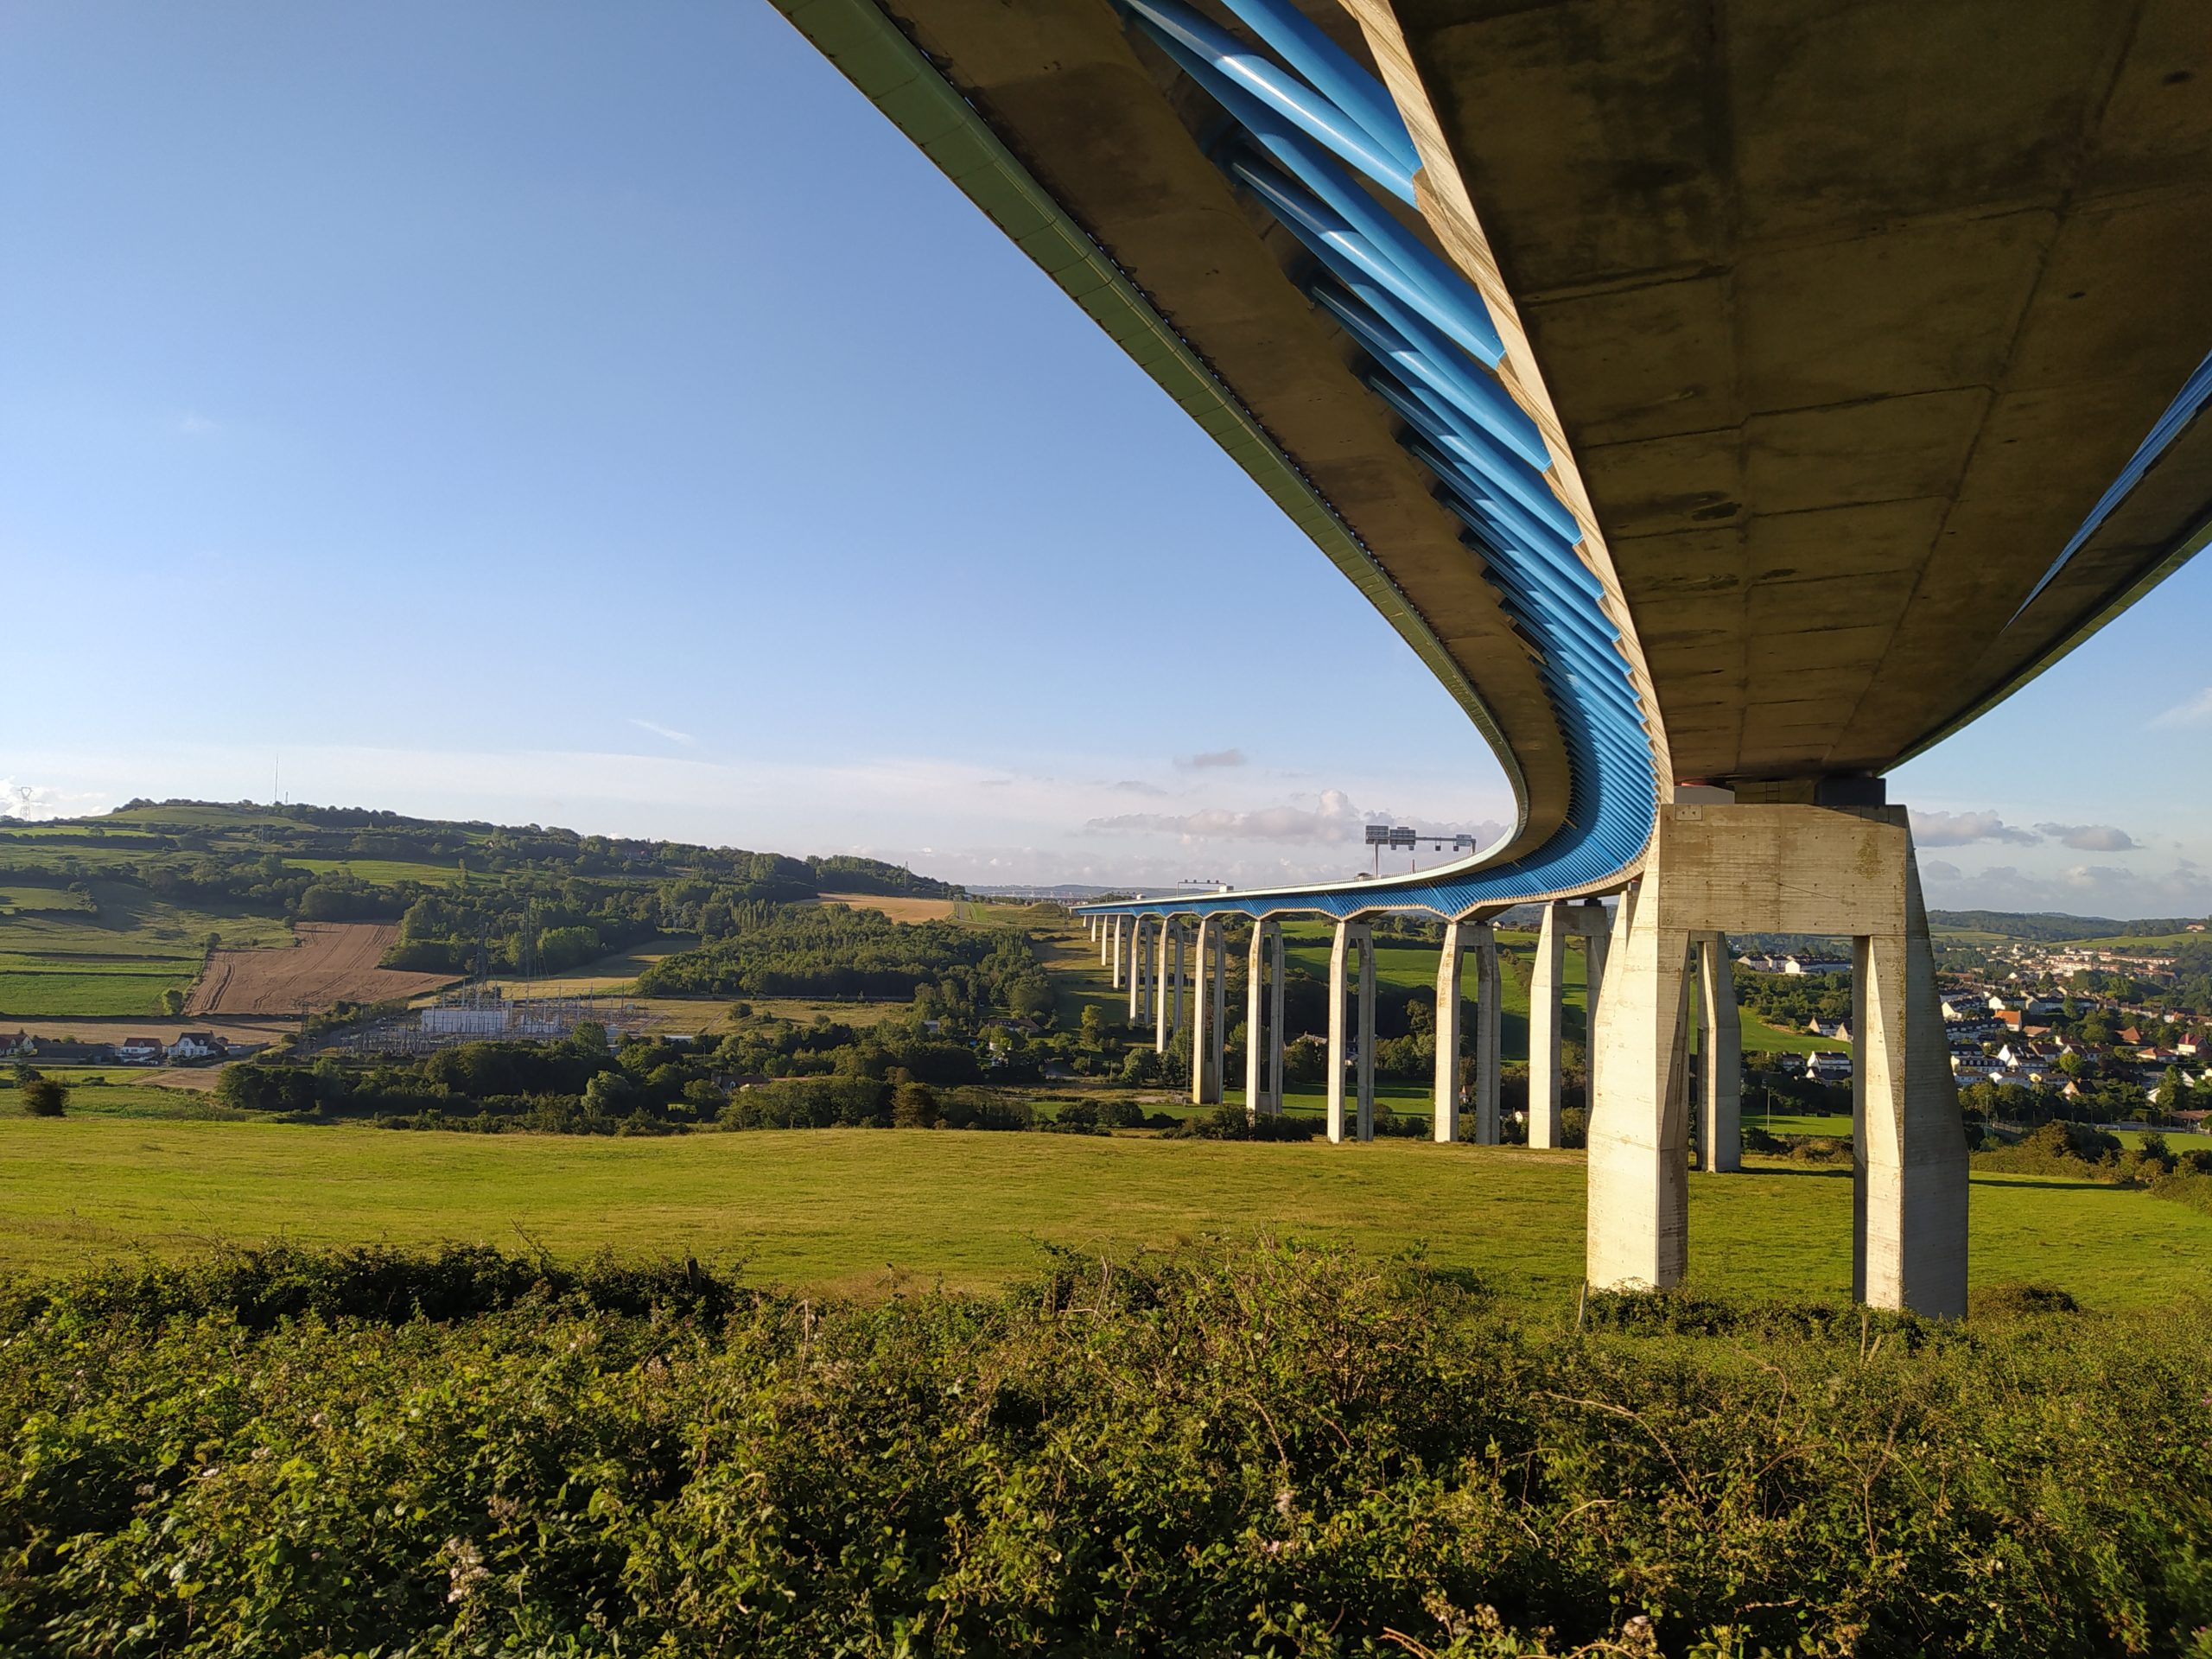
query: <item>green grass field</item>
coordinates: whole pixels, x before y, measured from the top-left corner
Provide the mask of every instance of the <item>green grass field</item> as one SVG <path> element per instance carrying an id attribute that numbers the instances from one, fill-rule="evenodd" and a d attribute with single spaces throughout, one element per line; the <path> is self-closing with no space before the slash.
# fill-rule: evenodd
<path id="1" fill-rule="evenodd" d="M 159 1014 L 164 991 L 187 988 L 200 969 L 202 944 L 212 933 L 232 948 L 279 947 L 293 942 L 283 919 L 179 906 L 155 898 L 142 888 L 95 878 L 79 909 L 33 911 L 20 906 L 0 916 L 0 1017 L 130 1016 Z M 50 890 L 9 889 L 9 893 L 35 894 Z M 55 889 L 57 899 L 74 897 Z"/>
<path id="2" fill-rule="evenodd" d="M 162 1012 L 163 992 L 187 988 L 199 966 L 195 961 L 174 972 L 70 971 L 58 969 L 26 971 L 0 969 L 0 1018 L 157 1015 Z"/>
<path id="3" fill-rule="evenodd" d="M 78 916 L 92 916 L 96 910 L 91 894 L 73 892 L 67 888 L 0 886 L 0 915 L 29 912 L 65 919 Z"/>
<path id="4" fill-rule="evenodd" d="M 0 1267 L 50 1271 L 142 1250 L 188 1253 L 223 1241 L 535 1243 L 566 1257 L 607 1249 L 633 1258 L 684 1251 L 744 1262 L 756 1280 L 858 1290 L 908 1282 L 983 1286 L 1033 1269 L 1039 1242 L 1118 1251 L 1261 1231 L 1348 1240 L 1377 1253 L 1423 1245 L 1436 1262 L 1475 1268 L 1537 1301 L 1566 1305 L 1580 1281 L 1584 1175 L 1581 1155 L 1395 1141 L 1361 1146 L 1182 1142 L 1140 1138 L 854 1130 L 714 1135 L 663 1139 L 504 1136 L 98 1117 L 79 1112 L 61 1120 L 0 1118 Z M 2143 1306 L 2202 1286 L 2212 1217 L 2130 1190 L 1993 1176 L 1974 1182 L 1973 1269 L 1980 1283 L 2028 1280 L 2060 1285 L 2092 1306 Z M 1763 1166 L 1740 1176 L 1692 1178 L 1693 1283 L 1776 1297 L 1841 1298 L 1847 1293 L 1851 1183 L 1844 1173 Z"/>
<path id="5" fill-rule="evenodd" d="M 321 874 L 342 871 L 371 884 L 385 885 L 408 880 L 438 887 L 459 885 L 464 875 L 459 866 L 368 858 L 354 859 L 330 859 L 287 855 L 283 861 L 288 867 L 305 869 Z"/>
<path id="6" fill-rule="evenodd" d="M 90 1118 L 111 1121 L 247 1120 L 250 1115 L 219 1105 L 207 1091 L 152 1086 L 138 1081 L 87 1085 L 87 1069 L 41 1067 L 41 1074 L 73 1085 L 67 1109 L 69 1119 Z M 15 1110 L 10 1095 L 0 1090 L 0 1115 Z M 129 1075 L 127 1068 L 108 1076 Z"/>

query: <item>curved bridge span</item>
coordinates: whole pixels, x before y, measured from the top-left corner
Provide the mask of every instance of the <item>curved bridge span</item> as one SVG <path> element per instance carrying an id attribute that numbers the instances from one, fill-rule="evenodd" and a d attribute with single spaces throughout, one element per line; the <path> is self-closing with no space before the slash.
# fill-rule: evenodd
<path id="1" fill-rule="evenodd" d="M 1559 957 L 1582 938 L 1592 980 L 1590 1279 L 1599 1285 L 1675 1283 L 1686 1263 L 1688 1154 L 1712 1172 L 1737 1166 L 1728 931 L 1807 932 L 1853 939 L 1859 1294 L 1880 1305 L 1963 1312 L 1965 1164 L 1909 831 L 1880 775 L 1996 703 L 2146 592 L 2212 536 L 2212 47 L 2190 0 L 1942 0 L 1840 9 L 1811 0 L 1669 0 L 1594 10 L 1586 0 L 776 0 L 781 10 L 1251 475 L 1406 639 L 1497 752 L 1517 802 L 1513 833 L 1478 856 L 1416 876 L 1086 906 L 1104 956 L 1164 1046 L 1188 1030 L 1196 1098 L 1218 1099 L 1228 929 L 1249 948 L 1247 1109 L 1280 1109 L 1280 918 L 1333 919 L 1331 1136 L 1365 1131 L 1372 977 L 1367 918 L 1406 910 L 1446 921 L 1439 998 L 1438 1135 L 1458 1134 L 1460 957 L 1478 959 L 1473 1138 L 1497 1140 L 1495 954 L 1488 919 L 1512 903 L 1541 901 L 1529 1139 L 1557 1144 Z M 1694 1090 L 1687 1051 L 1693 1003 L 1708 1061 Z M 1185 935 L 1199 966 L 1185 1011 Z"/>

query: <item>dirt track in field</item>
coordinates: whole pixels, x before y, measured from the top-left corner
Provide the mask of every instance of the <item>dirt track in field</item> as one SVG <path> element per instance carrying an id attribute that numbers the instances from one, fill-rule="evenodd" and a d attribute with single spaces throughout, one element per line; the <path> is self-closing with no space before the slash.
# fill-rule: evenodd
<path id="1" fill-rule="evenodd" d="M 292 949 L 218 950 L 189 995 L 186 1012 L 194 1014 L 273 1014 L 318 1010 L 340 1001 L 368 1002 L 411 997 L 453 982 L 454 976 L 385 969 L 377 965 L 381 956 L 398 938 L 396 925 L 302 923 L 295 926 L 299 943 Z"/>

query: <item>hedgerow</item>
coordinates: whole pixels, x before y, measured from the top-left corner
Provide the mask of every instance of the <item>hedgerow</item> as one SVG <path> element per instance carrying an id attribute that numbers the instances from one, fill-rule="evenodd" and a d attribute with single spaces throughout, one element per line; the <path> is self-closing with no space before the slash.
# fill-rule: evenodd
<path id="1" fill-rule="evenodd" d="M 2212 1653 L 2212 1309 L 2194 1301 L 2143 1317 L 2069 1313 L 2063 1298 L 2013 1297 L 2014 1313 L 1955 1327 L 1832 1307 L 1595 1297 L 1582 1316 L 1533 1322 L 1465 1274 L 1269 1244 L 1107 1263 L 1052 1256 L 1038 1279 L 989 1299 L 933 1293 L 867 1304 L 753 1289 L 694 1265 L 575 1269 L 488 1253 L 273 1253 L 10 1287 L 0 1305 L 0 1651 L 90 1656 L 385 1654 L 1045 1655 Z"/>

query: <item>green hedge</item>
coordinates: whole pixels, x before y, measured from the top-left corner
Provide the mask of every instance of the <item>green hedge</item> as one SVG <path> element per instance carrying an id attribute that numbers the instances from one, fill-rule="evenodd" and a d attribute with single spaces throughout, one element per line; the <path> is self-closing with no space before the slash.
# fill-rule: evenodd
<path id="1" fill-rule="evenodd" d="M 867 1306 L 750 1291 L 698 1268 L 560 1269 L 490 1252 L 276 1254 L 0 1290 L 0 1651 L 88 1656 L 352 1654 L 1080 1655 L 1694 1653 L 2082 1655 L 2207 1652 L 2212 1591 L 2212 1310 L 2194 1302 L 2139 1318 L 2090 1316 L 2028 1292 L 1993 1300 L 2015 1312 L 1959 1328 L 1827 1307 L 1754 1307 L 1676 1297 L 1592 1302 L 1585 1324 L 1521 1325 L 1465 1275 L 1285 1247 L 1103 1263 L 1066 1258 L 1000 1299 L 925 1294 Z"/>

